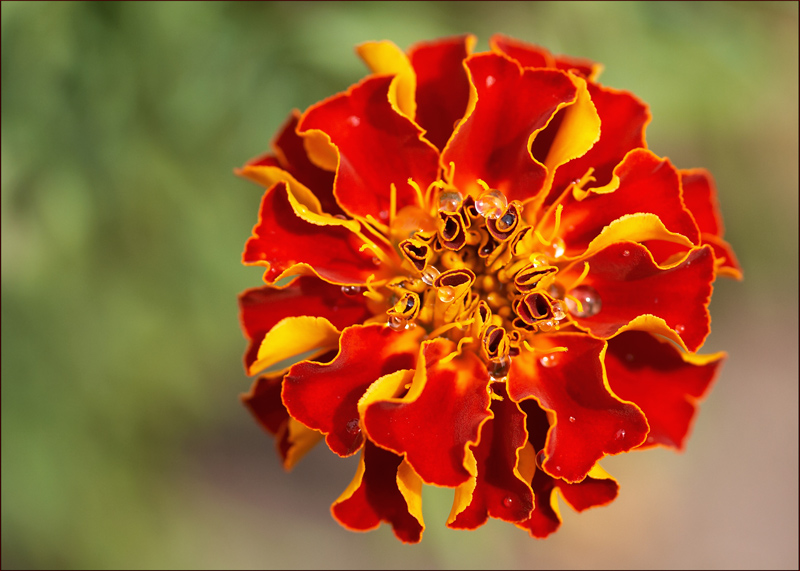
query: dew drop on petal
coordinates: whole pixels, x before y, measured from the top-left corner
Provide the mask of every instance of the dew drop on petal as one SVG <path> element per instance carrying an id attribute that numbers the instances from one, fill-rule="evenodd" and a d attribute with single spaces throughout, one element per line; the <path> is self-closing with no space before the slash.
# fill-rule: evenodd
<path id="1" fill-rule="evenodd" d="M 344 295 L 352 297 L 357 295 L 361 293 L 363 289 L 359 286 L 353 285 L 346 285 L 341 287 L 341 290 Z"/>
<path id="2" fill-rule="evenodd" d="M 615 438 L 618 440 L 622 440 L 624 439 L 626 435 L 626 431 L 623 429 L 619 429 L 616 433 Z"/>
<path id="3" fill-rule="evenodd" d="M 513 212 L 508 212 L 502 216 L 498 219 L 496 224 L 497 228 L 500 232 L 504 232 L 510 229 L 514 224 L 516 220 L 516 217 Z"/>
<path id="4" fill-rule="evenodd" d="M 438 289 L 438 297 L 440 301 L 444 303 L 448 303 L 452 302 L 455 298 L 455 289 L 450 286 L 443 286 Z"/>
<path id="5" fill-rule="evenodd" d="M 350 115 L 347 120 L 349 124 L 353 126 L 357 126 L 360 125 L 360 121 L 361 122 L 359 117 L 355 115 Z"/>
<path id="6" fill-rule="evenodd" d="M 345 426 L 347 432 L 354 435 L 360 433 L 361 431 L 358 418 L 354 418 L 347 422 L 346 427 Z"/>
<path id="7" fill-rule="evenodd" d="M 503 194 L 496 190 L 491 190 L 482 195 L 475 203 L 475 207 L 479 214 L 486 218 L 497 219 L 501 217 L 507 206 L 507 200 Z"/>
<path id="8" fill-rule="evenodd" d="M 403 330 L 407 328 L 408 324 L 407 320 L 399 315 L 390 315 L 388 321 L 388 326 L 392 329 L 396 331 Z"/>
<path id="9" fill-rule="evenodd" d="M 556 324 L 554 321 L 550 320 L 546 320 L 538 323 L 537 324 L 539 331 L 546 332 L 550 331 L 554 328 Z"/>
<path id="10" fill-rule="evenodd" d="M 510 359 L 506 358 L 501 358 L 490 362 L 488 369 L 489 370 L 490 380 L 495 381 L 501 381 L 507 377 L 510 366 Z"/>
<path id="11" fill-rule="evenodd" d="M 539 360 L 540 364 L 544 367 L 550 368 L 555 366 L 558 362 L 559 357 L 559 353 L 552 353 L 542 356 Z"/>
<path id="12" fill-rule="evenodd" d="M 491 87 L 496 81 L 495 77 L 491 75 L 487 75 L 485 81 L 486 87 Z"/>
<path id="13" fill-rule="evenodd" d="M 622 254 L 623 257 L 629 257 L 630 255 L 630 251 L 626 249 L 626 250 L 623 251 Z"/>
<path id="14" fill-rule="evenodd" d="M 503 506 L 507 508 L 511 508 L 514 503 L 514 499 L 510 496 L 506 496 L 503 500 Z"/>
<path id="15" fill-rule="evenodd" d="M 552 305 L 552 309 L 553 317 L 556 321 L 562 321 L 566 316 L 563 305 L 561 301 L 555 301 Z"/>
<path id="16" fill-rule="evenodd" d="M 442 212 L 457 212 L 462 203 L 462 195 L 456 191 L 444 191 L 439 196 L 439 206 L 438 210 Z"/>
<path id="17" fill-rule="evenodd" d="M 557 237 L 553 239 L 549 248 L 549 252 L 550 256 L 554 259 L 560 258 L 564 254 L 565 250 L 565 243 L 561 238 Z"/>
<path id="18" fill-rule="evenodd" d="M 570 313 L 575 316 L 581 318 L 591 317 L 597 314 L 601 309 L 602 305 L 602 301 L 597 291 L 592 287 L 588 285 L 580 285 L 572 290 L 569 295 L 580 301 L 580 307 L 575 301 L 569 297 L 566 298 L 567 307 Z"/>
<path id="19" fill-rule="evenodd" d="M 440 274 L 439 270 L 433 266 L 429 266 L 422 271 L 421 277 L 422 281 L 427 285 L 432 286 L 434 282 Z"/>
<path id="20" fill-rule="evenodd" d="M 570 416 L 569 418 L 569 422 L 572 423 L 576 422 L 576 418 L 574 416 Z"/>
<path id="21" fill-rule="evenodd" d="M 674 331 L 680 335 L 680 334 L 684 333 L 686 328 L 685 327 L 683 324 L 678 324 L 674 326 Z"/>
<path id="22" fill-rule="evenodd" d="M 546 458 L 546 455 L 544 449 L 541 449 L 536 455 L 535 460 L 536 464 L 539 469 L 543 469 L 543 465 Z"/>

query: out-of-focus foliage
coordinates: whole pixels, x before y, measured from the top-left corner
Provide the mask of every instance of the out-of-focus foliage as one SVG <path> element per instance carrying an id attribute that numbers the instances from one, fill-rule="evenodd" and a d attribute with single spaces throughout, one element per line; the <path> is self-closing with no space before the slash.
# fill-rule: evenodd
<path id="1" fill-rule="evenodd" d="M 147 567 L 604 566 L 797 566 L 797 295 L 798 11 L 796 3 L 506 2 L 41 3 L 2 2 L 2 568 Z M 684 168 L 707 166 L 717 178 L 729 239 L 741 257 L 747 280 L 742 284 L 720 283 L 713 308 L 714 330 L 707 350 L 726 347 L 732 354 L 685 457 L 666 455 L 656 469 L 637 464 L 649 485 L 622 489 L 619 505 L 577 519 L 545 544 L 491 525 L 473 535 L 429 528 L 421 547 L 399 547 L 386 529 L 364 536 L 342 532 L 321 506 L 332 501 L 350 479 L 354 463 L 341 468 L 317 450 L 288 478 L 281 473 L 268 437 L 260 433 L 236 399 L 249 386 L 240 363 L 244 344 L 236 318 L 236 293 L 259 283 L 260 271 L 238 263 L 261 192 L 232 175 L 232 168 L 264 150 L 286 115 L 345 88 L 365 73 L 352 48 L 365 40 L 390 39 L 404 48 L 415 41 L 465 32 L 475 33 L 483 50 L 491 33 L 502 33 L 606 64 L 602 83 L 632 91 L 652 106 L 649 147 Z M 426 489 L 426 518 L 446 518 L 448 497 Z M 754 456 L 781 455 L 765 477 Z M 627 534 L 637 550 L 614 549 L 613 534 Z M 652 498 L 687 493 L 683 503 Z M 758 438 L 767 434 L 778 439 L 762 447 Z M 659 513 L 679 519 L 660 526 Z"/>

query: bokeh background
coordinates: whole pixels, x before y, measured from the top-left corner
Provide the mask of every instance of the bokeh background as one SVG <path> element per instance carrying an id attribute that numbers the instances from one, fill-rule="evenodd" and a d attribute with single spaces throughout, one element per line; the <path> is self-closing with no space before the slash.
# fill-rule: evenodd
<path id="1" fill-rule="evenodd" d="M 3 1 L 2 16 L 2 568 L 798 568 L 798 5 L 794 2 L 550 2 L 30 3 Z M 420 546 L 402 546 L 386 526 L 365 535 L 344 531 L 329 515 L 329 505 L 349 483 L 356 466 L 319 447 L 288 475 L 280 467 L 271 439 L 252 421 L 236 397 L 250 386 L 240 363 L 245 344 L 237 320 L 236 294 L 260 283 L 261 270 L 240 266 L 241 249 L 256 219 L 261 189 L 233 176 L 232 169 L 265 149 L 287 114 L 346 88 L 367 73 L 352 48 L 365 40 L 390 39 L 405 49 L 415 41 L 466 32 L 478 34 L 480 51 L 497 32 L 604 63 L 603 84 L 632 91 L 652 107 L 649 147 L 684 168 L 706 166 L 716 175 L 728 235 L 745 269 L 745 282 L 717 281 L 712 307 L 713 331 L 703 351 L 727 350 L 731 354 L 682 455 L 660 450 L 609 458 L 602 463 L 621 482 L 621 495 L 612 505 L 577 515 L 562 505 L 565 524 L 550 540 L 536 541 L 509 524 L 494 521 L 474 533 L 446 530 L 450 496 L 444 489 L 425 489 L 426 534 Z"/>

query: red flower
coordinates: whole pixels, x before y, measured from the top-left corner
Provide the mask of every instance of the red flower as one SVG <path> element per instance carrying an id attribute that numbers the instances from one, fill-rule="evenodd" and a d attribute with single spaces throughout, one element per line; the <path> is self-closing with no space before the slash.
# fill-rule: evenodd
<path id="1" fill-rule="evenodd" d="M 356 477 L 331 508 L 335 518 L 349 529 L 368 530 L 388 521 L 401 541 L 418 542 L 422 535 L 421 484 L 454 487 L 454 502 L 448 527 L 474 529 L 491 517 L 507 520 L 543 538 L 560 526 L 556 492 L 577 511 L 613 501 L 619 486 L 597 463 L 605 456 L 655 446 L 683 449 L 696 408 L 718 371 L 725 354 L 696 355 L 710 329 L 708 306 L 716 275 L 741 278 L 741 271 L 723 232 L 711 176 L 703 170 L 681 171 L 646 148 L 644 130 L 651 117 L 646 106 L 630 94 L 598 85 L 599 64 L 558 55 L 505 37 L 492 37 L 490 52 L 472 54 L 473 36 L 417 44 L 406 54 L 388 42 L 367 43 L 357 49 L 374 73 L 347 90 L 288 118 L 268 154 L 248 162 L 238 173 L 266 187 L 257 223 L 244 249 L 244 264 L 265 266 L 264 285 L 240 295 L 241 321 L 250 344 L 244 360 L 248 374 L 262 374 L 242 400 L 276 440 L 287 469 L 321 439 L 339 456 L 362 455 Z"/>

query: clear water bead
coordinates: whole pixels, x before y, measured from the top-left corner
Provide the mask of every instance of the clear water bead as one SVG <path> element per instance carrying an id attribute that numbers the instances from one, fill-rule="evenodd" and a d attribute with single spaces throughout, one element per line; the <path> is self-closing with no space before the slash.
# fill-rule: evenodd
<path id="1" fill-rule="evenodd" d="M 503 504 L 506 508 L 510 508 L 513 506 L 514 502 L 513 498 L 510 496 L 506 496 L 503 500 Z"/>
<path id="2" fill-rule="evenodd" d="M 357 434 L 361 432 L 361 428 L 360 427 L 358 418 L 354 418 L 347 422 L 346 427 L 346 431 L 351 434 Z"/>
<path id="3" fill-rule="evenodd" d="M 497 190 L 491 190 L 482 195 L 475 203 L 475 207 L 479 214 L 486 218 L 497 219 L 501 217 L 507 206 L 507 201 L 504 195 Z"/>
<path id="4" fill-rule="evenodd" d="M 440 273 L 438 269 L 433 266 L 429 266 L 424 269 L 421 275 L 421 278 L 424 283 L 429 286 L 432 286 L 435 280 L 439 277 Z"/>
<path id="5" fill-rule="evenodd" d="M 504 232 L 512 228 L 516 221 L 516 217 L 513 212 L 509 211 L 498 219 L 496 224 L 497 228 L 500 232 Z"/>
<path id="6" fill-rule="evenodd" d="M 448 303 L 452 302 L 455 298 L 455 289 L 450 286 L 444 286 L 438 289 L 438 297 L 440 301 L 444 303 Z"/>
<path id="7" fill-rule="evenodd" d="M 559 358 L 559 353 L 552 353 L 542 356 L 539 360 L 540 364 L 545 367 L 550 368 L 556 366 L 558 362 Z"/>
<path id="8" fill-rule="evenodd" d="M 404 318 L 398 315 L 390 315 L 388 321 L 388 326 L 392 329 L 396 331 L 404 330 L 408 328 L 408 321 Z"/>
<path id="9" fill-rule="evenodd" d="M 553 318 L 557 321 L 561 321 L 566 317 L 566 313 L 563 306 L 563 302 L 557 300 L 552 304 L 552 308 Z"/>
<path id="10" fill-rule="evenodd" d="M 463 196 L 457 191 L 444 191 L 439 196 L 439 206 L 438 210 L 442 212 L 450 212 L 454 213 L 457 212 L 461 205 Z"/>
<path id="11" fill-rule="evenodd" d="M 565 250 L 565 243 L 561 238 L 557 237 L 552 240 L 549 248 L 549 252 L 550 256 L 554 259 L 560 258 L 564 254 Z"/>
<path id="12" fill-rule="evenodd" d="M 499 381 L 505 379 L 508 374 L 510 367 L 510 359 L 506 358 L 491 361 L 488 368 L 491 381 Z"/>
<path id="13" fill-rule="evenodd" d="M 602 301 L 597 291 L 592 287 L 588 285 L 580 285 L 572 290 L 566 300 L 567 307 L 570 313 L 575 316 L 581 318 L 592 317 L 601 311 Z M 580 301 L 580 306 L 575 300 Z"/>
<path id="14" fill-rule="evenodd" d="M 344 295 L 352 297 L 357 295 L 361 293 L 363 289 L 359 286 L 353 285 L 346 285 L 341 287 L 341 290 Z"/>

